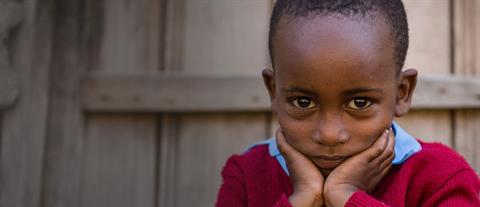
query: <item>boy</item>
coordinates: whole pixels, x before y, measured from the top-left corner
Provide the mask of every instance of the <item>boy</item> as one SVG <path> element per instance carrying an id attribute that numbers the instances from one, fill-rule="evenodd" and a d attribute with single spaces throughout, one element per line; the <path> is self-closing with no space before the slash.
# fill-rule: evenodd
<path id="1" fill-rule="evenodd" d="M 443 145 L 426 143 L 416 140 L 394 123 L 392 118 L 402 116 L 408 112 L 418 73 L 413 69 L 402 71 L 408 45 L 408 27 L 402 2 L 398 0 L 367 0 L 361 1 L 349 0 L 277 0 L 270 23 L 269 47 L 273 70 L 264 70 L 262 74 L 271 99 L 272 110 L 278 118 L 280 126 L 275 138 L 256 144 L 242 155 L 231 156 L 222 172 L 223 180 L 216 206 L 464 206 L 480 206 L 479 196 L 480 182 L 474 171 L 459 155 Z"/>

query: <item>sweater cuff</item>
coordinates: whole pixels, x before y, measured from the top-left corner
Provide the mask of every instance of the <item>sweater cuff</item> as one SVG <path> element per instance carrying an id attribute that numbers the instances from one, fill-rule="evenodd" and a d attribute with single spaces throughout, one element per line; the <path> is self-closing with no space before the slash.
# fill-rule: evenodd
<path id="1" fill-rule="evenodd" d="M 285 193 L 282 193 L 281 197 L 274 206 L 275 207 L 292 207 L 292 206 L 289 201 Z"/>
<path id="2" fill-rule="evenodd" d="M 357 191 L 351 196 L 345 205 L 345 207 L 388 207 L 388 205 L 387 205 L 382 202 L 377 200 L 363 191 Z"/>

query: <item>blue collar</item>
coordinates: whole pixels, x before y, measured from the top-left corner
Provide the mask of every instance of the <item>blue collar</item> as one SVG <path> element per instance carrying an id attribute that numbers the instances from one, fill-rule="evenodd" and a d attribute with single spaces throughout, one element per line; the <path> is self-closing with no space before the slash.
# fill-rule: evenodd
<path id="1" fill-rule="evenodd" d="M 397 165 L 402 163 L 410 157 L 415 153 L 421 150 L 421 146 L 417 140 L 401 128 L 397 123 L 393 122 L 392 124 L 392 128 L 395 135 L 395 144 L 394 148 L 395 154 L 394 161 L 393 159 L 392 164 Z M 275 137 L 256 143 L 248 147 L 246 151 L 256 146 L 268 144 L 268 148 L 270 156 L 275 157 L 278 162 L 286 173 L 288 176 L 289 172 L 284 159 L 277 147 L 276 141 Z"/>

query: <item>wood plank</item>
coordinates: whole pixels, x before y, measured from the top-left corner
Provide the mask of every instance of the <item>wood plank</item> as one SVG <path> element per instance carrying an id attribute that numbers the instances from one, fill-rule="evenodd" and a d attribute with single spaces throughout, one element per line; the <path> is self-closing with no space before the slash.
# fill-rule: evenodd
<path id="1" fill-rule="evenodd" d="M 51 3 L 55 5 L 55 11 L 53 17 L 56 20 L 53 28 L 53 33 L 50 39 L 55 41 L 55 45 L 52 49 L 52 64 L 50 73 L 49 104 L 49 110 L 47 124 L 47 135 L 43 177 L 42 202 L 41 206 L 56 207 L 68 206 L 71 207 L 80 207 L 81 183 L 81 165 L 83 157 L 84 141 L 84 115 L 80 107 L 77 94 L 79 83 L 79 77 L 87 71 L 87 63 L 85 60 L 88 56 L 87 46 L 88 40 L 87 36 L 91 28 L 87 21 L 78 21 L 83 17 L 86 4 L 77 0 L 56 0 Z"/>
<path id="2" fill-rule="evenodd" d="M 262 81 L 258 78 L 250 77 L 206 77 L 184 76 L 162 76 L 158 75 L 146 76 L 142 75 L 136 76 L 101 76 L 97 75 L 84 78 L 82 86 L 81 95 L 83 108 L 88 111 L 148 111 L 171 112 L 206 111 L 264 111 L 269 110 L 270 102 Z M 415 109 L 441 109 L 464 108 L 480 108 L 480 79 L 476 79 L 464 77 L 455 77 L 425 76 L 419 80 L 412 104 Z"/>
<path id="3" fill-rule="evenodd" d="M 129 0 L 104 0 L 100 1 L 92 0 L 89 3 L 96 6 L 88 8 L 97 11 L 94 15 L 99 21 L 90 20 L 90 22 L 98 30 L 94 30 L 90 37 L 97 45 L 94 47 L 90 47 L 90 53 L 96 55 L 91 58 L 95 59 L 95 64 L 90 64 L 90 70 L 99 70 L 110 73 L 129 73 L 137 71 L 158 71 L 160 67 L 160 57 L 163 43 L 163 23 L 164 17 L 162 19 L 163 1 L 155 0 L 137 0 L 133 3 Z"/>
<path id="4" fill-rule="evenodd" d="M 128 207 L 132 206 L 153 207 L 155 202 L 156 172 L 156 162 L 157 156 L 156 151 L 157 145 L 155 125 L 155 117 L 152 115 L 123 115 L 102 114 L 88 116 L 86 123 L 84 147 L 84 157 L 82 165 L 82 183 L 80 203 L 79 206 L 100 207 L 114 206 L 117 207 Z"/>
<path id="5" fill-rule="evenodd" d="M 175 206 L 176 199 L 177 175 L 177 167 L 178 135 L 180 127 L 179 119 L 178 115 L 166 114 L 162 114 L 159 118 L 160 122 L 159 125 L 160 135 L 159 139 L 160 145 L 159 147 L 157 164 L 158 166 L 158 183 L 157 202 L 157 206 Z"/>
<path id="6" fill-rule="evenodd" d="M 459 0 L 453 2 L 454 10 L 454 51 L 454 73 L 461 75 L 480 78 L 480 23 L 478 20 L 480 17 L 480 2 L 468 0 Z M 480 109 L 463 109 L 455 112 L 454 117 L 455 137 L 454 142 L 456 150 L 462 154 L 476 171 L 478 174 L 480 171 L 480 143 L 478 140 L 480 133 Z"/>
<path id="7" fill-rule="evenodd" d="M 19 95 L 19 85 L 17 76 L 12 68 L 12 64 L 10 60 L 13 55 L 13 51 L 9 51 L 12 43 L 7 41 L 15 37 L 9 37 L 11 32 L 13 28 L 18 26 L 24 18 L 25 14 L 25 9 L 23 4 L 11 1 L 0 4 L 0 110 L 4 110 L 8 107 L 13 104 Z"/>
<path id="8" fill-rule="evenodd" d="M 184 74 L 207 75 L 252 75 L 259 76 L 263 68 L 268 67 L 269 63 L 268 53 L 267 49 L 269 16 L 271 6 L 269 1 L 206 0 L 199 1 L 195 0 L 184 0 L 183 21 L 183 32 L 181 36 L 182 47 L 181 64 L 179 65 Z"/>
<path id="9" fill-rule="evenodd" d="M 260 77 L 260 70 L 268 65 L 268 54 L 266 50 L 266 39 L 268 31 L 268 17 L 269 3 L 265 1 L 235 1 L 213 0 L 199 1 L 191 0 L 175 1 L 171 0 L 167 2 L 169 6 L 167 24 L 164 74 L 200 74 L 208 79 L 215 79 L 219 76 L 243 76 L 253 74 Z M 160 192 L 160 206 L 213 206 L 221 179 L 220 172 L 228 156 L 240 150 L 259 139 L 264 139 L 266 135 L 265 113 L 244 113 L 240 114 L 224 113 L 211 114 L 199 113 L 190 113 L 186 114 L 170 114 L 162 115 L 165 120 L 162 124 L 163 133 L 161 138 L 165 146 L 172 146 L 168 150 L 163 147 L 162 157 L 161 161 L 166 163 L 163 169 L 164 190 Z M 157 91 L 163 97 L 184 97 L 183 103 L 192 102 L 187 97 L 194 93 L 196 85 L 189 85 L 181 79 L 175 79 L 177 88 L 182 88 L 189 94 L 176 94 Z M 217 94 L 209 93 L 203 100 L 207 103 L 217 103 L 219 98 Z M 256 96 L 252 97 L 254 102 L 258 100 L 267 93 L 263 90 Z M 174 172 L 167 169 L 168 163 L 176 163 Z M 247 87 L 241 84 L 232 87 L 240 89 Z M 223 85 L 210 85 L 216 88 L 225 86 Z M 173 105 L 178 105 L 171 100 L 166 101 Z M 240 102 L 242 98 L 238 96 L 235 100 Z M 174 180 L 173 184 L 165 180 Z M 191 172 L 195 172 L 196 176 L 192 176 Z M 229 91 L 230 86 L 223 91 Z M 191 110 L 186 112 L 194 112 L 198 110 Z"/>
<path id="10" fill-rule="evenodd" d="M 86 154 L 88 159 L 95 160 L 96 155 L 101 162 L 109 163 L 110 160 L 124 159 L 132 161 L 124 165 L 113 166 L 122 173 L 115 173 L 109 178 L 110 168 L 103 168 L 101 164 L 97 165 L 91 165 L 87 172 L 92 179 L 90 183 L 93 190 L 82 188 L 83 195 L 80 199 L 84 206 L 104 206 L 155 206 L 159 202 L 157 184 L 162 191 L 163 183 L 159 184 L 157 178 L 163 182 L 164 173 L 157 171 L 169 162 L 164 156 L 157 157 L 157 138 L 150 132 L 164 131 L 162 126 L 157 124 L 155 114 L 148 114 L 136 121 L 133 119 L 129 121 L 121 117 L 114 117 L 107 119 L 101 116 L 93 116 L 86 123 L 97 131 L 101 131 L 102 136 L 109 137 L 116 137 L 115 132 L 107 130 L 118 125 L 124 125 L 121 131 L 125 136 L 118 140 L 110 140 L 117 143 L 112 150 L 103 141 L 87 143 L 87 147 L 98 149 L 94 155 Z M 101 1 L 91 0 L 89 11 L 94 16 L 98 17 L 102 21 L 91 21 L 90 24 L 97 28 L 88 36 L 100 47 L 90 47 L 90 57 L 89 70 L 98 71 L 103 74 L 122 74 L 126 75 L 138 73 L 148 73 L 154 71 L 162 70 L 165 63 L 164 56 L 164 50 L 168 43 L 165 39 L 166 17 L 166 6 L 170 6 L 171 1 L 157 0 L 140 0 L 133 3 L 128 0 L 105 0 Z M 132 159 L 127 159 L 124 154 L 119 154 L 122 148 L 133 150 Z M 141 140 L 133 136 L 138 133 L 138 128 L 146 132 Z M 95 187 L 96 182 L 101 183 L 105 181 L 100 189 Z M 137 173 L 131 168 L 135 165 L 140 165 Z M 165 140 L 160 136 L 161 150 Z M 105 152 L 109 152 L 105 157 L 101 154 Z M 158 153 L 162 153 L 166 150 L 162 150 Z M 145 160 L 140 156 L 146 156 Z M 121 186 L 132 186 L 126 188 Z M 162 162 L 157 161 L 158 157 Z"/>
<path id="11" fill-rule="evenodd" d="M 455 120 L 454 124 L 455 130 L 455 137 L 454 141 L 455 149 L 464 156 L 471 166 L 475 169 L 477 173 L 480 173 L 480 141 L 478 140 L 480 135 L 480 110 L 460 110 L 455 112 Z"/>
<path id="12" fill-rule="evenodd" d="M 18 76 L 14 74 L 14 72 L 9 70 L 11 69 L 10 68 L 4 65 L 0 65 L 0 110 L 4 110 L 8 108 L 13 105 L 18 98 L 20 89 L 19 86 Z M 7 57 L 1 57 L 0 55 L 0 59 L 5 58 Z"/>
<path id="13" fill-rule="evenodd" d="M 179 128 L 177 140 L 178 144 L 176 162 L 176 171 L 175 206 L 179 207 L 184 206 L 197 206 L 202 207 L 213 206 L 221 181 L 220 173 L 228 157 L 234 153 L 242 153 L 245 148 L 256 141 L 264 139 L 268 132 L 266 129 L 266 117 L 265 113 L 224 113 L 220 114 L 186 114 L 179 117 Z"/>
<path id="14" fill-rule="evenodd" d="M 409 133 L 416 138 L 429 142 L 440 142 L 447 145 L 452 146 L 452 142 L 451 137 L 452 133 L 451 124 L 451 115 L 450 111 L 424 110 L 411 110 L 406 116 L 399 118 L 394 119 L 399 123 L 399 125 L 403 128 Z"/>
<path id="15" fill-rule="evenodd" d="M 46 127 L 48 95 L 48 76 L 50 68 L 52 41 L 51 34 L 52 20 L 51 15 L 52 5 L 50 1 L 1 1 L 0 6 L 0 62 L 7 61 L 0 64 L 0 93 L 1 105 L 10 105 L 11 107 L 2 112 L 2 122 L 0 128 L 1 137 L 0 154 L 0 206 L 40 206 L 44 149 L 46 134 Z"/>
<path id="16" fill-rule="evenodd" d="M 410 41 L 405 64 L 405 68 L 416 68 L 419 72 L 419 76 L 428 75 L 445 75 L 450 74 L 451 70 L 450 27 L 450 13 L 449 0 L 403 0 L 407 15 L 409 26 Z"/>
<path id="17" fill-rule="evenodd" d="M 429 79 L 429 75 L 447 75 L 451 74 L 451 37 L 450 33 L 451 27 L 450 0 L 403 0 L 406 10 L 409 26 L 410 42 L 405 64 L 405 68 L 414 68 L 418 70 L 420 79 L 425 78 Z M 416 109 L 403 117 L 399 119 L 400 123 L 407 131 L 415 136 L 428 141 L 438 141 L 447 144 L 451 144 L 451 124 L 452 119 L 451 114 L 447 109 L 464 107 L 466 104 L 461 99 L 457 99 L 455 91 L 448 91 L 449 95 L 443 94 L 444 88 L 453 89 L 457 88 L 457 86 L 438 80 L 431 89 L 428 82 L 419 81 L 414 97 L 412 108 Z M 468 100 L 474 100 L 477 95 L 473 94 Z"/>

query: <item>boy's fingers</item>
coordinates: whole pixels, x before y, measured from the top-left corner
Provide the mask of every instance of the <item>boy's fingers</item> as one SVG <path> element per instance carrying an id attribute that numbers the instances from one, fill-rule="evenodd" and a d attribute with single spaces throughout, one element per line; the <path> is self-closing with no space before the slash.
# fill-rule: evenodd
<path id="1" fill-rule="evenodd" d="M 381 177 L 383 177 L 388 174 L 392 166 L 391 162 L 390 165 L 389 165 L 384 168 L 383 169 L 381 173 Z"/>
<path id="2" fill-rule="evenodd" d="M 282 131 L 279 128 L 276 133 L 276 136 L 277 146 L 279 150 L 282 154 L 287 162 L 289 162 L 292 160 L 294 160 L 294 157 L 301 155 L 298 151 L 297 151 L 291 146 L 287 142 L 284 136 Z"/>
<path id="3" fill-rule="evenodd" d="M 382 162 L 387 159 L 393 155 L 394 155 L 394 151 L 395 139 L 394 134 L 391 128 L 389 130 L 387 141 L 387 145 L 381 155 L 378 156 L 377 160 L 380 162 Z"/>
<path id="4" fill-rule="evenodd" d="M 380 167 L 381 169 L 382 167 L 382 169 L 387 167 L 391 165 L 392 165 L 392 161 L 394 160 L 394 154 L 391 154 L 391 155 L 381 162 Z"/>
<path id="5" fill-rule="evenodd" d="M 388 143 L 387 135 L 388 137 L 389 130 L 385 130 L 375 142 L 371 147 L 366 150 L 366 153 L 368 157 L 368 161 L 370 162 L 374 160 L 383 153 Z"/>

